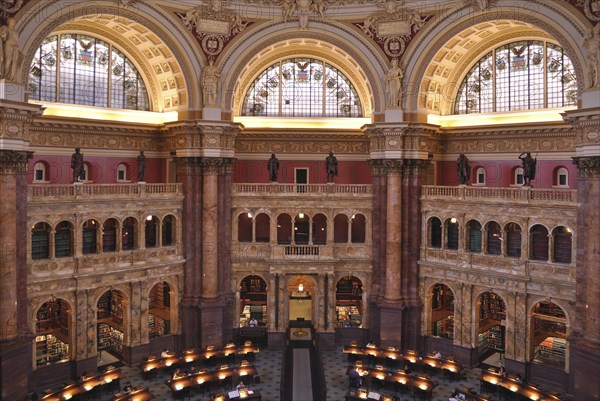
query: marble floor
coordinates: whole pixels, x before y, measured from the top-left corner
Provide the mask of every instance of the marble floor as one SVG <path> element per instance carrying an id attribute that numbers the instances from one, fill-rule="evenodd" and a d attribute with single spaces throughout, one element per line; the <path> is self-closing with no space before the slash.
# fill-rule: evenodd
<path id="1" fill-rule="evenodd" d="M 259 382 L 251 384 L 250 389 L 261 391 L 262 401 L 289 401 L 280 399 L 280 382 L 282 351 L 263 349 L 256 356 L 255 363 L 259 376 Z M 322 351 L 322 358 L 327 388 L 327 400 L 314 400 L 318 401 L 343 401 L 348 387 L 348 379 L 345 373 L 348 363 L 346 356 L 342 352 L 342 348 L 338 347 L 335 351 Z M 121 388 L 128 380 L 134 387 L 140 385 L 149 388 L 157 401 L 172 400 L 171 391 L 165 383 L 171 376 L 165 371 L 161 371 L 154 380 L 144 380 L 138 367 L 122 366 L 124 376 L 121 382 Z M 453 390 L 457 387 L 464 386 L 479 391 L 479 382 L 480 368 L 465 369 L 465 376 L 461 381 L 447 382 L 441 373 L 436 374 L 431 377 L 438 382 L 438 386 L 434 389 L 432 401 L 447 401 Z M 186 400 L 201 401 L 206 401 L 210 399 L 209 395 L 192 393 Z M 414 401 L 411 393 L 399 397 L 398 401 Z M 98 398 L 102 401 L 107 401 L 111 399 L 111 393 L 104 393 Z"/>

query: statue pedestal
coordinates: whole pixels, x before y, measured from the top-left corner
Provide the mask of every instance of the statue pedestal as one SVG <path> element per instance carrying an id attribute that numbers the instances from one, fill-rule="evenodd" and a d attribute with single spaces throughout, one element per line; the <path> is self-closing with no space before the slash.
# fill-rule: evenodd
<path id="1" fill-rule="evenodd" d="M 582 98 L 582 108 L 593 108 L 600 107 L 600 87 L 596 88 L 590 88 L 582 92 L 581 100 Z"/>
<path id="2" fill-rule="evenodd" d="M 216 107 L 204 107 L 202 113 L 202 119 L 205 120 L 215 120 L 220 121 L 221 119 L 221 109 Z"/>
<path id="3" fill-rule="evenodd" d="M 3 79 L 0 79 L 0 99 L 8 100 L 12 101 L 23 102 L 25 101 L 25 86 Z"/>
<path id="4" fill-rule="evenodd" d="M 385 122 L 402 122 L 403 120 L 403 110 L 401 109 L 386 109 L 385 112 Z"/>

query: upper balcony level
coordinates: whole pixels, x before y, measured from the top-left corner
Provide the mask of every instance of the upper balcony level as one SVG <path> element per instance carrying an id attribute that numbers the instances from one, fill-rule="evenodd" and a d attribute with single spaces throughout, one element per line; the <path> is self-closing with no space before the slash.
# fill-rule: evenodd
<path id="1" fill-rule="evenodd" d="M 183 193 L 182 184 L 174 183 L 130 183 L 108 184 L 94 184 L 79 183 L 75 184 L 59 185 L 49 184 L 29 185 L 27 189 L 28 192 L 27 197 L 29 203 L 54 201 L 115 200 L 121 201 L 125 200 L 148 199 L 183 199 Z"/>
<path id="2" fill-rule="evenodd" d="M 422 200 L 450 200 L 483 203 L 500 203 L 539 205 L 557 205 L 555 204 L 575 206 L 577 202 L 577 191 L 568 189 L 536 189 L 529 187 L 518 187 L 514 188 L 498 187 L 462 186 L 423 186 L 422 191 Z"/>
<path id="3" fill-rule="evenodd" d="M 317 198 L 321 197 L 334 198 L 363 197 L 370 198 L 372 195 L 372 186 L 367 184 L 337 184 L 333 183 L 325 184 L 299 184 L 287 183 L 285 184 L 273 182 L 271 183 L 238 183 L 234 184 L 233 191 L 236 196 L 262 196 L 274 194 L 281 196 L 312 198 Z"/>

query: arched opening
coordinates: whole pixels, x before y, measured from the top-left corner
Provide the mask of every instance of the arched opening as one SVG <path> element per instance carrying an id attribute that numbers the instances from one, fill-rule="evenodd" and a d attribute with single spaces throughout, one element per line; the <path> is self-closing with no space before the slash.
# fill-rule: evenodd
<path id="1" fill-rule="evenodd" d="M 267 323 L 267 286 L 265 281 L 260 276 L 254 275 L 244 277 L 240 284 L 240 327 L 250 327 L 265 326 Z"/>
<path id="2" fill-rule="evenodd" d="M 238 217 L 238 242 L 252 242 L 252 213 L 241 213 Z"/>
<path id="3" fill-rule="evenodd" d="M 256 216 L 255 223 L 256 242 L 269 243 L 270 241 L 270 216 L 265 213 L 261 213 Z"/>
<path id="4" fill-rule="evenodd" d="M 311 277 L 299 275 L 301 276 L 294 276 L 288 283 L 289 305 L 289 319 L 291 323 L 293 321 L 308 322 L 312 321 L 313 298 L 316 293 L 316 289 L 314 280 Z"/>
<path id="5" fill-rule="evenodd" d="M 519 258 L 521 255 L 521 232 L 522 232 L 521 228 L 518 224 L 511 222 L 505 226 L 505 233 L 504 237 L 506 242 L 506 255 L 510 257 L 514 257 Z"/>
<path id="6" fill-rule="evenodd" d="M 366 217 L 362 214 L 359 213 L 352 216 L 351 223 L 351 243 L 365 243 L 366 239 Z"/>
<path id="7" fill-rule="evenodd" d="M 362 300 L 363 294 L 363 285 L 360 279 L 354 276 L 344 276 L 338 282 L 336 288 L 336 303 L 335 308 L 336 316 L 335 327 L 362 327 L 363 304 Z"/>
<path id="8" fill-rule="evenodd" d="M 548 364 L 562 368 L 565 366 L 566 354 L 567 320 L 564 312 L 561 307 L 549 301 L 544 301 L 536 304 L 531 313 L 531 326 L 532 330 L 531 337 L 532 345 L 531 349 L 533 353 L 532 359 L 535 363 Z"/>
<path id="9" fill-rule="evenodd" d="M 71 223 L 67 221 L 62 221 L 56 226 L 55 233 L 55 257 L 68 257 L 73 255 L 72 251 L 73 249 L 73 228 Z"/>
<path id="10" fill-rule="evenodd" d="M 294 240 L 296 244 L 309 244 L 309 239 L 310 231 L 309 233 L 310 221 L 309 216 L 303 213 L 299 213 L 294 220 Z"/>
<path id="11" fill-rule="evenodd" d="M 54 363 L 68 361 L 70 358 L 70 342 L 69 329 L 71 321 L 71 310 L 68 303 L 64 300 L 59 298 L 50 300 L 44 303 L 38 310 L 36 314 L 36 333 L 35 352 L 36 366 L 40 366 L 49 365 Z"/>
<path id="12" fill-rule="evenodd" d="M 485 292 L 478 297 L 476 312 L 477 313 L 478 341 L 478 348 L 479 360 L 481 361 L 489 357 L 495 353 L 503 354 L 505 349 L 505 335 L 506 307 L 503 299 L 498 295 L 492 292 Z"/>
<path id="13" fill-rule="evenodd" d="M 137 223 L 135 219 L 131 217 L 127 217 L 123 222 L 122 229 L 122 250 L 131 250 L 136 248 L 135 243 L 136 235 L 135 237 L 136 231 L 136 227 Z"/>
<path id="14" fill-rule="evenodd" d="M 122 350 L 124 342 L 124 323 L 126 307 L 126 303 L 123 294 L 117 290 L 109 290 L 102 295 L 98 301 L 97 306 L 97 348 L 99 353 L 98 364 L 100 365 L 104 364 L 102 352 L 104 351 L 119 359 L 122 359 Z"/>
<path id="15" fill-rule="evenodd" d="M 538 224 L 533 226 L 530 230 L 531 245 L 530 246 L 530 258 L 533 260 L 544 261 L 548 261 L 548 232 L 547 228 L 543 226 Z"/>
<path id="16" fill-rule="evenodd" d="M 169 246 L 174 245 L 175 241 L 175 216 L 169 215 L 163 219 L 162 224 L 162 246 Z"/>
<path id="17" fill-rule="evenodd" d="M 327 217 L 323 214 L 317 214 L 313 217 L 312 222 L 313 227 L 312 230 L 313 244 L 318 245 L 325 245 L 327 241 Z"/>
<path id="18" fill-rule="evenodd" d="M 117 174 L 116 181 L 119 182 L 127 182 L 128 180 L 128 169 L 126 164 L 122 163 L 120 163 L 117 167 Z"/>
<path id="19" fill-rule="evenodd" d="M 149 215 L 145 220 L 145 248 L 152 248 L 158 246 L 158 234 L 159 222 L 156 216 Z"/>
<path id="20" fill-rule="evenodd" d="M 487 241 L 486 253 L 490 255 L 501 255 L 502 249 L 502 242 L 503 238 L 501 236 L 502 233 L 500 225 L 494 221 L 486 223 Z"/>
<path id="21" fill-rule="evenodd" d="M 517 167 L 513 169 L 512 184 L 515 185 L 523 185 L 524 183 L 524 171 L 522 167 Z"/>
<path id="22" fill-rule="evenodd" d="M 480 167 L 476 169 L 475 179 L 475 183 L 476 185 L 480 185 L 482 186 L 486 184 L 486 172 L 485 168 L 481 167 Z"/>
<path id="23" fill-rule="evenodd" d="M 433 336 L 445 338 L 452 340 L 454 337 L 454 295 L 448 286 L 438 283 L 432 287 L 431 296 L 431 332 Z"/>
<path id="24" fill-rule="evenodd" d="M 446 243 L 447 249 L 458 250 L 459 242 L 459 226 L 458 222 L 456 218 L 451 218 L 446 221 Z"/>
<path id="25" fill-rule="evenodd" d="M 110 218 L 105 221 L 103 225 L 102 238 L 102 248 L 103 252 L 115 252 L 117 244 L 116 241 L 117 226 L 117 222 L 114 218 Z"/>
<path id="26" fill-rule="evenodd" d="M 277 240 L 278 244 L 290 244 L 291 242 L 292 229 L 291 228 L 291 215 L 285 214 L 280 214 L 277 218 Z"/>
<path id="27" fill-rule="evenodd" d="M 97 235 L 99 224 L 94 220 L 89 220 L 85 221 L 82 227 L 82 254 L 93 254 L 98 253 Z"/>
<path id="28" fill-rule="evenodd" d="M 348 217 L 344 214 L 337 214 L 334 219 L 334 243 L 348 243 Z"/>
<path id="29" fill-rule="evenodd" d="M 48 176 L 48 172 L 49 170 L 47 165 L 46 162 L 42 161 L 38 161 L 34 166 L 33 171 L 34 172 L 33 181 L 35 183 L 46 183 L 49 181 Z"/>
<path id="30" fill-rule="evenodd" d="M 481 223 L 475 220 L 470 220 L 467 224 L 467 234 L 468 248 L 469 252 L 476 253 L 481 253 L 482 247 L 482 228 Z"/>
<path id="31" fill-rule="evenodd" d="M 171 333 L 171 298 L 172 296 L 170 287 L 167 282 L 160 282 L 153 286 L 149 295 L 149 312 L 148 317 L 149 337 L 152 338 Z"/>
<path id="32" fill-rule="evenodd" d="M 438 217 L 434 217 L 429 220 L 429 246 L 435 248 L 441 248 L 442 242 L 442 226 L 441 221 Z"/>
<path id="33" fill-rule="evenodd" d="M 564 167 L 560 167 L 555 170 L 554 175 L 554 185 L 558 187 L 565 187 L 565 188 L 569 186 L 568 177 L 568 170 Z"/>
<path id="34" fill-rule="evenodd" d="M 554 229 L 552 234 L 554 243 L 553 246 L 553 261 L 559 263 L 571 263 L 572 257 L 572 233 L 570 229 L 563 226 L 561 226 Z"/>
<path id="35" fill-rule="evenodd" d="M 50 244 L 49 240 L 51 227 L 46 223 L 41 222 L 35 224 L 32 228 L 31 237 L 32 245 L 31 253 L 31 257 L 33 260 L 46 259 L 50 258 Z"/>

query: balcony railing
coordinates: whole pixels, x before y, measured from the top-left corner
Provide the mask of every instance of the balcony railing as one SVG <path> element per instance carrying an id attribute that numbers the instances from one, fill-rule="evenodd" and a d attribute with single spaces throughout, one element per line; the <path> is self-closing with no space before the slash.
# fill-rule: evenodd
<path id="1" fill-rule="evenodd" d="M 321 245 L 291 245 L 260 243 L 244 243 L 234 242 L 231 247 L 232 262 L 237 263 L 276 260 L 309 260 L 328 261 L 338 259 L 343 259 L 358 260 L 362 261 L 370 259 L 372 255 L 371 250 L 372 245 L 364 243 L 340 243 Z"/>
<path id="2" fill-rule="evenodd" d="M 367 184 L 288 184 L 272 183 L 268 184 L 242 183 L 235 183 L 233 190 L 237 195 L 255 194 L 270 194 L 275 193 L 287 195 L 313 195 L 311 194 L 327 195 L 331 194 L 334 195 L 341 194 L 346 195 L 368 195 L 372 194 L 372 186 Z"/>
<path id="3" fill-rule="evenodd" d="M 515 203 L 530 203 L 549 202 L 555 204 L 559 203 L 576 205 L 577 199 L 577 191 L 566 189 L 534 189 L 529 187 L 511 188 L 479 187 L 471 186 L 423 186 L 422 191 L 422 200 L 448 199 L 473 201 L 477 202 L 494 201 L 509 201 Z"/>
<path id="4" fill-rule="evenodd" d="M 70 200 L 86 198 L 93 199 L 116 199 L 121 200 L 125 198 L 135 199 L 138 198 L 174 198 L 179 196 L 183 196 L 182 184 L 174 183 L 144 184 L 132 183 L 134 184 L 89 184 L 49 185 L 45 184 L 39 185 L 28 185 L 28 202 L 51 200 Z"/>

